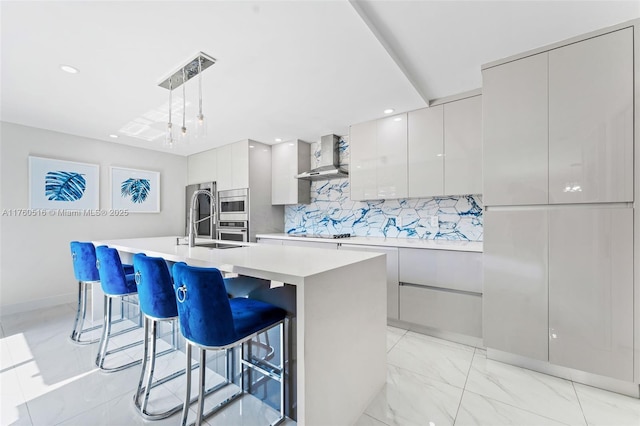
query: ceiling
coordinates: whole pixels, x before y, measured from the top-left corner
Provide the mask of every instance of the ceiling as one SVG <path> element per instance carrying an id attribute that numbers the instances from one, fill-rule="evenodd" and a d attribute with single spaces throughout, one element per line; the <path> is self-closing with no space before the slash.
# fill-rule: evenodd
<path id="1" fill-rule="evenodd" d="M 86 137 L 163 151 L 163 135 L 168 119 L 168 90 L 157 85 L 201 51 L 217 59 L 216 64 L 202 72 L 203 110 L 209 128 L 205 139 L 190 138 L 189 144 L 176 146 L 170 152 L 187 155 L 247 138 L 271 144 L 278 138 L 317 141 L 324 133 L 348 134 L 348 125 L 381 117 L 386 107 L 401 112 L 424 107 L 432 100 L 481 87 L 481 64 L 580 34 L 640 17 L 639 1 L 289 1 L 42 1 L 0 1 L 1 39 L 0 120 Z M 189 128 L 197 114 L 197 78 L 186 82 L 185 115 Z M 172 120 L 176 129 L 182 125 L 182 87 L 173 91 Z M 72 65 L 81 71 L 74 75 L 60 71 L 60 64 Z"/>

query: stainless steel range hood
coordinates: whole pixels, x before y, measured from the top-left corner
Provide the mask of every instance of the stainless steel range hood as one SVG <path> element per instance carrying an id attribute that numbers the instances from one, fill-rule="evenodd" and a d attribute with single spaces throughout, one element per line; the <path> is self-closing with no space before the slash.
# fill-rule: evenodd
<path id="1" fill-rule="evenodd" d="M 301 173 L 295 177 L 299 179 L 312 180 L 323 180 L 348 177 L 348 171 L 340 167 L 339 160 L 339 145 L 340 137 L 336 135 L 327 135 L 321 137 L 321 153 L 319 166 L 307 172 Z"/>

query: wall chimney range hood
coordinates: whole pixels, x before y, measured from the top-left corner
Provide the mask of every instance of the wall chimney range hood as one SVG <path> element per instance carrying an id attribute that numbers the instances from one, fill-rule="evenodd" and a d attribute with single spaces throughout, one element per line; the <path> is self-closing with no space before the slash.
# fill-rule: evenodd
<path id="1" fill-rule="evenodd" d="M 339 160 L 339 145 L 340 137 L 336 135 L 326 135 L 321 137 L 321 152 L 319 166 L 307 172 L 303 172 L 295 177 L 299 179 L 310 180 L 324 180 L 348 177 L 348 171 L 340 167 Z"/>

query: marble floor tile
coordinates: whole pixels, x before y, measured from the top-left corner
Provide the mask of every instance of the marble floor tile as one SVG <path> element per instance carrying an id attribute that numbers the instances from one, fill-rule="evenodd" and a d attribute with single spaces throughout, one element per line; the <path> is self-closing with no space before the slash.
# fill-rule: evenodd
<path id="1" fill-rule="evenodd" d="M 0 372 L 0 424 L 5 425 L 32 425 L 31 418 L 26 403 L 26 399 L 22 391 L 17 373 L 10 363 L 5 363 Z"/>
<path id="2" fill-rule="evenodd" d="M 405 335 L 407 331 L 405 330 L 390 326 L 387 326 L 387 352 Z"/>
<path id="3" fill-rule="evenodd" d="M 408 332 L 388 353 L 387 359 L 388 364 L 402 368 L 463 389 L 474 353 L 474 348 L 450 342 L 443 343 L 431 337 Z"/>
<path id="4" fill-rule="evenodd" d="M 566 380 L 487 359 L 484 355 L 478 354 L 474 357 L 466 385 L 465 390 L 508 404 L 515 407 L 571 425 L 585 425 L 584 417 L 571 382 Z"/>
<path id="5" fill-rule="evenodd" d="M 367 415 L 388 425 L 427 425 L 431 424 L 442 425 L 453 425 L 463 390 L 400 368 L 390 365 L 388 369 L 386 385 L 365 411 Z"/>
<path id="6" fill-rule="evenodd" d="M 484 425 L 499 426 L 560 426 L 565 424 L 512 406 L 472 392 L 465 391 L 456 417 L 455 426 L 480 426 Z"/>
<path id="7" fill-rule="evenodd" d="M 387 424 L 380 421 L 370 416 L 365 413 L 358 419 L 354 425 L 355 426 L 388 426 Z"/>
<path id="8" fill-rule="evenodd" d="M 591 426 L 608 426 L 612 425 L 621 426 L 635 426 L 640 425 L 640 400 L 631 397 L 576 383 L 573 383 L 588 425 Z"/>

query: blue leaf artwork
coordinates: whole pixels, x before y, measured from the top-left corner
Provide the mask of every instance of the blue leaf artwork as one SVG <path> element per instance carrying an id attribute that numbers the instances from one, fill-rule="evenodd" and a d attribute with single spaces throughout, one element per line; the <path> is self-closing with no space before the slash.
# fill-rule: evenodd
<path id="1" fill-rule="evenodd" d="M 86 189 L 86 181 L 83 174 L 66 171 L 50 171 L 46 173 L 45 180 L 45 195 L 49 200 L 54 201 L 73 202 L 82 198 Z"/>
<path id="2" fill-rule="evenodd" d="M 121 184 L 121 196 L 124 198 L 130 197 L 130 200 L 134 203 L 143 203 L 147 198 L 151 189 L 151 185 L 149 179 L 140 179 L 130 178 L 125 180 Z"/>

